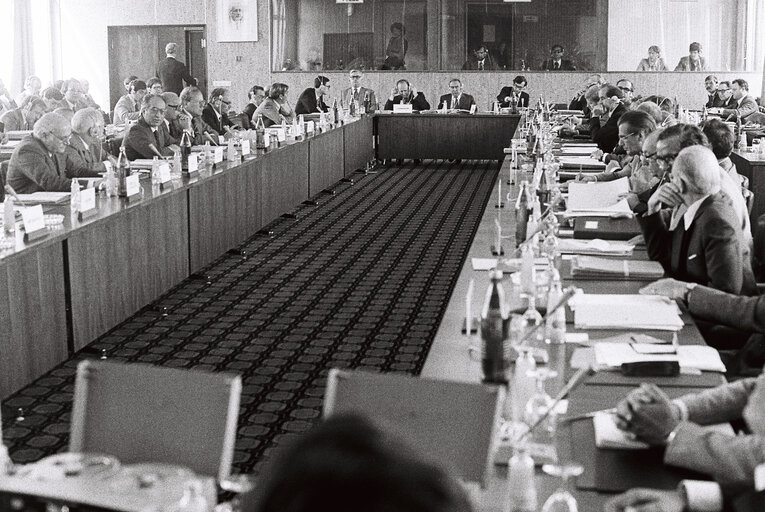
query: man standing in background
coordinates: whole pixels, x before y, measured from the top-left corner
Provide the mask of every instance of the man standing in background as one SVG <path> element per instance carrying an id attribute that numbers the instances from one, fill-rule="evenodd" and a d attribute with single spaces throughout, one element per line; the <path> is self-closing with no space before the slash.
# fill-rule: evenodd
<path id="1" fill-rule="evenodd" d="M 172 42 L 167 44 L 165 50 L 166 54 L 166 58 L 159 63 L 156 74 L 162 82 L 163 90 L 180 94 L 183 89 L 183 81 L 189 86 L 193 86 L 197 85 L 197 80 L 191 76 L 186 65 L 176 59 L 177 44 Z"/>

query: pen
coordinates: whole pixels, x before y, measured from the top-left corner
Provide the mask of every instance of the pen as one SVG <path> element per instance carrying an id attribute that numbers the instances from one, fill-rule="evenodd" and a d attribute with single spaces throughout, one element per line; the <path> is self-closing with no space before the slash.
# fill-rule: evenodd
<path id="1" fill-rule="evenodd" d="M 587 413 L 579 415 L 567 417 L 562 419 L 562 421 L 567 423 L 592 418 L 599 414 L 616 414 L 617 411 L 616 408 L 609 408 L 611 409 L 600 410 Z"/>

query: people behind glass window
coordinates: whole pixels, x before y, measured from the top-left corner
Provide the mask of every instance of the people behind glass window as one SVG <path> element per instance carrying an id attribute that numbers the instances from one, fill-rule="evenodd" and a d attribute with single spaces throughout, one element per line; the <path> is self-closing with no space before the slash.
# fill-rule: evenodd
<path id="1" fill-rule="evenodd" d="M 390 96 L 386 102 L 385 106 L 385 110 L 393 110 L 393 105 L 398 104 L 411 104 L 414 111 L 430 110 L 430 105 L 422 92 L 418 92 L 415 87 L 411 85 L 409 81 L 401 78 L 391 92 Z"/>
<path id="2" fill-rule="evenodd" d="M 573 71 L 577 69 L 571 60 L 563 58 L 565 51 L 562 45 L 556 44 L 552 46 L 549 59 L 545 60 L 542 64 L 541 69 L 548 71 Z"/>
<path id="3" fill-rule="evenodd" d="M 347 105 L 356 100 L 360 105 L 367 99 L 367 112 L 371 113 L 375 111 L 377 107 L 377 101 L 374 90 L 361 86 L 361 81 L 363 77 L 362 71 L 358 69 L 351 69 L 349 73 L 349 79 L 350 87 L 344 90 L 342 96 L 343 100 L 343 104 Z"/>
<path id="4" fill-rule="evenodd" d="M 263 116 L 264 125 L 267 127 L 276 124 L 280 124 L 284 121 L 292 123 L 295 114 L 287 99 L 288 86 L 282 83 L 274 83 L 269 89 L 267 98 L 265 98 L 257 108 L 255 112 L 255 118 L 259 114 Z"/>
<path id="5" fill-rule="evenodd" d="M 648 57 L 641 60 L 637 68 L 637 71 L 669 71 L 661 55 L 660 47 L 653 45 L 648 48 Z"/>
<path id="6" fill-rule="evenodd" d="M 384 63 L 381 69 L 388 70 L 406 70 L 405 58 L 408 50 L 408 41 L 405 36 L 406 32 L 405 26 L 399 22 L 394 22 L 390 27 L 391 36 L 385 51 L 386 54 Z"/>
<path id="7" fill-rule="evenodd" d="M 461 80 L 454 78 L 449 83 L 450 93 L 441 96 L 439 100 L 439 108 L 450 110 L 464 110 L 469 111 L 476 104 L 473 96 L 463 92 L 463 86 Z"/>
<path id="8" fill-rule="evenodd" d="M 464 489 L 446 470 L 426 460 L 414 448 L 404 445 L 400 439 L 380 430 L 367 419 L 352 415 L 337 415 L 325 420 L 284 448 L 273 461 L 259 482 L 255 493 L 253 506 L 243 512 L 310 512 L 322 510 L 380 512 L 470 512 L 472 507 Z"/>
<path id="9" fill-rule="evenodd" d="M 721 114 L 726 120 L 731 121 L 740 120 L 745 123 L 748 117 L 759 111 L 758 105 L 754 97 L 749 94 L 749 87 L 747 81 L 739 78 L 731 81 L 731 102 L 722 110 Z"/>
<path id="10" fill-rule="evenodd" d="M 701 56 L 702 48 L 701 44 L 697 42 L 694 42 L 689 45 L 689 55 L 681 58 L 674 71 L 708 71 L 708 66 L 705 58 Z"/>
<path id="11" fill-rule="evenodd" d="M 472 53 L 465 62 L 462 67 L 463 70 L 477 70 L 481 71 L 488 70 L 493 70 L 497 69 L 496 65 L 493 60 L 486 46 L 482 45 L 473 52 Z"/>
<path id="12" fill-rule="evenodd" d="M 512 102 L 515 100 L 517 108 L 529 107 L 529 94 L 525 90 L 527 86 L 527 80 L 525 76 L 519 75 L 514 78 L 511 86 L 504 86 L 496 97 L 500 107 L 505 108 L 510 107 Z"/>
<path id="13" fill-rule="evenodd" d="M 306 89 L 302 92 L 297 101 L 295 107 L 295 114 L 299 115 L 304 114 L 309 114 L 329 111 L 329 106 L 325 103 L 324 98 L 328 97 L 331 86 L 329 77 L 319 75 L 314 80 L 314 86 Z"/>

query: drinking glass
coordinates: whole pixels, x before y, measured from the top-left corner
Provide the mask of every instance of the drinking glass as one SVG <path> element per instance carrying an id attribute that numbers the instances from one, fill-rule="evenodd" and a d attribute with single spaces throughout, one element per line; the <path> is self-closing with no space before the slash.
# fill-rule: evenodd
<path id="1" fill-rule="evenodd" d="M 554 454 L 556 429 L 556 414 L 553 408 L 553 400 L 547 393 L 545 389 L 545 380 L 557 377 L 557 372 L 546 367 L 542 367 L 528 372 L 527 375 L 536 379 L 536 389 L 530 400 L 526 404 L 524 414 L 524 420 L 530 429 L 534 425 L 542 418 L 545 418 L 534 429 L 530 434 L 532 443 L 543 446 L 552 453 Z"/>
<path id="2" fill-rule="evenodd" d="M 572 462 L 557 464 L 543 464 L 542 470 L 549 475 L 561 478 L 561 487 L 556 490 L 545 502 L 541 512 L 578 512 L 577 502 L 570 490 L 570 481 L 572 477 L 576 477 L 582 474 L 584 468 L 580 465 Z"/>

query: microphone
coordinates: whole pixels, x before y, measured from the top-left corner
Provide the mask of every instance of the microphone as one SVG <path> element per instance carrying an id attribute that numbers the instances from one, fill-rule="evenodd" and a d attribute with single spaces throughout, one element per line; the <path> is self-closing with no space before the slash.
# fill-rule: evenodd
<path id="1" fill-rule="evenodd" d="M 25 207 L 27 206 L 25 202 L 21 200 L 16 192 L 9 184 L 5 184 L 4 189 L 7 193 L 11 195 L 17 202 L 20 205 Z"/>
<path id="2" fill-rule="evenodd" d="M 161 153 L 155 146 L 152 142 L 151 144 L 150 142 L 149 147 L 152 151 L 154 153 L 160 158 L 163 159 L 164 157 Z"/>
<path id="3" fill-rule="evenodd" d="M 529 428 L 525 433 L 520 436 L 519 441 L 523 440 L 527 436 L 547 418 L 551 412 L 555 410 L 557 404 L 580 385 L 588 378 L 596 373 L 596 370 L 591 366 L 589 366 L 578 370 L 555 397 L 550 405 L 544 412 Z"/>
<path id="4" fill-rule="evenodd" d="M 207 140 L 209 140 L 213 145 L 218 146 L 219 146 L 219 143 L 213 139 L 213 137 L 206 131 L 204 131 L 203 134 Z"/>

